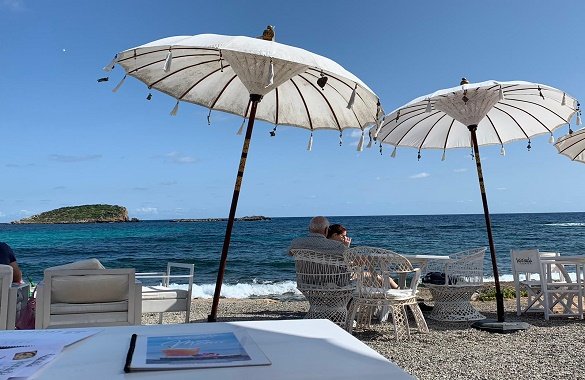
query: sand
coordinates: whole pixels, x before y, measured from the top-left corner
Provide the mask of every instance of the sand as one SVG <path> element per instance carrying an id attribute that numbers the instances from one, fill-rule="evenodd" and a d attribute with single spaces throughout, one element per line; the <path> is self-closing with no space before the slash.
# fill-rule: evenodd
<path id="1" fill-rule="evenodd" d="M 414 331 L 409 341 L 396 342 L 393 338 L 390 326 L 386 323 L 373 325 L 372 329 L 353 332 L 357 338 L 420 380 L 453 379 L 558 379 L 562 378 L 585 379 L 585 321 L 564 317 L 554 317 L 545 322 L 543 314 L 537 313 L 516 317 L 515 300 L 505 300 L 506 321 L 522 320 L 532 325 L 528 330 L 511 334 L 493 334 L 473 329 L 468 322 L 449 323 L 427 320 L 430 332 L 424 335 Z M 269 299 L 221 299 L 218 311 L 218 321 L 243 320 L 290 319 L 302 318 L 308 309 L 308 303 L 303 300 L 281 301 Z M 193 323 L 205 322 L 211 307 L 211 299 L 194 299 L 191 316 Z M 496 306 L 494 301 L 482 302 L 477 301 L 472 304 L 487 317 L 495 319 Z M 183 323 L 184 313 L 165 313 L 164 323 Z M 143 324 L 158 323 L 158 316 L 143 314 Z"/>

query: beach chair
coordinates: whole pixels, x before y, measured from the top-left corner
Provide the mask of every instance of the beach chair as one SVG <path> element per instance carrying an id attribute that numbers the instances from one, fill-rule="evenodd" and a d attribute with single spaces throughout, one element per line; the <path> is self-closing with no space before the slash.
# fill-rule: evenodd
<path id="1" fill-rule="evenodd" d="M 30 287 L 30 285 L 26 283 L 22 284 L 12 284 L 13 274 L 13 268 L 9 265 L 0 265 L 0 330 L 15 330 L 15 323 L 28 298 L 28 294 Z"/>
<path id="2" fill-rule="evenodd" d="M 429 263 L 429 272 L 435 271 L 444 275 L 444 283 L 440 284 L 425 283 L 425 287 L 428 287 L 434 300 L 434 306 L 432 311 L 428 318 L 435 320 L 456 322 L 461 321 L 471 321 L 484 319 L 486 318 L 471 305 L 471 298 L 483 285 L 483 277 L 484 259 L 486 248 L 476 248 L 449 255 L 450 260 L 431 263 Z"/>
<path id="3" fill-rule="evenodd" d="M 392 251 L 373 247 L 355 247 L 346 250 L 346 261 L 351 268 L 352 274 L 356 282 L 356 290 L 353 295 L 348 322 L 348 331 L 352 332 L 354 318 L 358 327 L 369 327 L 373 316 L 377 311 L 382 310 L 382 315 L 388 313 L 391 317 L 396 340 L 410 339 L 410 328 L 406 308 L 408 307 L 413 315 L 415 322 L 420 333 L 428 333 L 428 327 L 417 301 L 417 291 L 420 274 L 420 268 L 414 268 L 406 258 Z M 399 288 L 393 289 L 391 279 L 395 280 Z M 380 317 L 381 321 L 386 318 Z"/>
<path id="4" fill-rule="evenodd" d="M 332 255 L 305 249 L 294 249 L 290 251 L 295 261 L 297 288 L 305 297 L 309 303 L 309 309 L 304 318 L 311 319 L 321 318 L 330 320 L 341 327 L 346 329 L 348 312 L 347 306 L 352 296 L 355 286 L 351 279 L 351 273 L 344 260 L 343 256 Z"/>
<path id="5" fill-rule="evenodd" d="M 142 313 L 159 313 L 159 323 L 162 324 L 164 312 L 185 312 L 185 323 L 189 323 L 192 297 L 192 290 L 194 278 L 194 264 L 188 264 L 168 262 L 166 272 L 159 272 L 137 273 L 135 277 L 144 283 L 142 287 Z M 179 268 L 184 272 L 188 272 L 188 274 L 172 274 L 173 267 L 175 269 Z M 152 281 L 156 281 L 156 284 L 145 284 Z"/>
<path id="6" fill-rule="evenodd" d="M 136 325 L 141 325 L 141 283 L 136 284 L 134 269 L 105 269 L 97 259 L 91 259 L 45 269 L 43 281 L 37 285 L 37 295 L 35 325 L 36 329 L 74 327 Z"/>
<path id="7" fill-rule="evenodd" d="M 571 256 L 561 257 L 558 253 L 550 252 L 541 252 L 537 249 L 516 249 L 511 251 L 512 266 L 516 296 L 517 315 L 529 312 L 544 312 L 545 320 L 549 320 L 550 316 L 577 316 L 583 320 L 583 271 L 582 264 L 578 262 L 571 262 Z M 521 305 L 521 294 L 523 290 L 527 293 L 527 304 L 523 309 Z M 570 272 L 574 272 L 574 278 L 571 278 Z"/>

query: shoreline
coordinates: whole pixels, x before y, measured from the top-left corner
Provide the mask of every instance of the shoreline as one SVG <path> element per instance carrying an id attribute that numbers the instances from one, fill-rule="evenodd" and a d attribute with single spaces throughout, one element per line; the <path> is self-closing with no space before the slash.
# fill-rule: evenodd
<path id="1" fill-rule="evenodd" d="M 470 328 L 472 322 L 440 322 L 426 319 L 430 332 L 424 335 L 411 330 L 411 340 L 396 342 L 388 330 L 389 324 L 373 324 L 371 330 L 354 331 L 354 336 L 417 378 L 423 380 L 450 379 L 467 379 L 495 380 L 513 376 L 532 379 L 575 378 L 575 374 L 585 374 L 585 361 L 581 358 L 585 348 L 583 336 L 585 321 L 563 317 L 551 317 L 550 321 L 545 321 L 542 313 L 523 314 L 520 318 L 516 316 L 515 299 L 506 299 L 505 303 L 506 321 L 524 321 L 532 325 L 528 330 L 510 334 L 493 334 Z M 245 299 L 221 298 L 218 310 L 218 321 L 266 320 L 275 319 L 302 319 L 308 309 L 308 302 L 304 300 L 277 300 L 265 298 Z M 211 299 L 193 299 L 191 313 L 191 323 L 207 323 L 207 314 L 211 309 Z M 473 305 L 488 318 L 496 320 L 495 301 L 472 301 Z M 183 323 L 184 313 L 164 313 L 163 323 Z M 158 324 L 158 316 L 154 314 L 143 314 L 142 324 Z M 420 296 L 429 299 L 424 290 Z M 427 318 L 429 312 L 423 312 Z"/>

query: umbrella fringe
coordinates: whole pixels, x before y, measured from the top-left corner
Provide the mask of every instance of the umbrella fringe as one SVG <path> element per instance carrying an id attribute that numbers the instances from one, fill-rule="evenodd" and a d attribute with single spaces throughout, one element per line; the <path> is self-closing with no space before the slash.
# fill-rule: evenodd
<path id="1" fill-rule="evenodd" d="M 373 140 L 372 133 L 372 129 L 370 129 L 369 132 L 369 141 L 366 147 L 369 148 L 373 147 L 372 146 Z"/>
<path id="2" fill-rule="evenodd" d="M 567 94 L 563 93 L 562 102 L 561 100 L 561 105 L 565 106 L 566 104 L 566 95 Z"/>
<path id="3" fill-rule="evenodd" d="M 246 118 L 244 118 L 238 131 L 237 130 L 237 135 L 242 135 L 246 120 Z"/>
<path id="4" fill-rule="evenodd" d="M 427 113 L 431 113 L 432 109 L 431 99 L 429 98 L 427 101 L 426 109 L 425 112 Z"/>
<path id="5" fill-rule="evenodd" d="M 504 147 L 502 144 L 501 148 L 500 153 L 501 156 L 505 156 L 506 154 L 506 152 Z"/>
<path id="6" fill-rule="evenodd" d="M 172 116 L 176 116 L 178 111 L 179 106 L 179 102 L 178 99 L 175 105 L 171 111 L 170 114 Z"/>
<path id="7" fill-rule="evenodd" d="M 396 156 L 397 151 L 397 147 L 395 146 L 390 156 L 391 158 L 395 158 Z"/>
<path id="8" fill-rule="evenodd" d="M 307 151 L 312 151 L 313 141 L 313 132 L 311 132 L 309 141 L 307 147 Z"/>
<path id="9" fill-rule="evenodd" d="M 502 89 L 502 87 L 500 84 L 499 89 L 499 99 L 500 101 L 505 99 L 504 93 Z"/>
<path id="10" fill-rule="evenodd" d="M 166 57 L 163 68 L 164 72 L 169 72 L 171 68 L 172 57 L 172 53 L 170 49 Z"/>
<path id="11" fill-rule="evenodd" d="M 364 139 L 364 132 L 363 130 L 359 141 L 357 147 L 357 151 L 359 152 L 363 151 Z"/>
<path id="12" fill-rule="evenodd" d="M 209 110 L 207 117 L 207 121 L 209 127 L 211 124 L 211 115 L 212 109 L 209 109 Z"/>
<path id="13" fill-rule="evenodd" d="M 356 83 L 349 100 L 348 102 L 347 109 L 351 109 L 352 108 L 355 101 L 356 94 L 357 88 L 357 83 Z"/>
<path id="14" fill-rule="evenodd" d="M 109 72 L 113 70 L 114 68 L 118 58 L 117 54 L 116 54 L 110 63 L 104 67 L 103 66 L 103 71 Z"/>
<path id="15" fill-rule="evenodd" d="M 446 157 L 446 150 L 443 150 L 441 161 L 445 161 Z"/>
<path id="16" fill-rule="evenodd" d="M 125 80 L 127 75 L 124 75 L 124 77 L 122 79 L 116 86 L 112 91 L 112 92 L 116 93 L 120 88 L 123 84 Z"/>

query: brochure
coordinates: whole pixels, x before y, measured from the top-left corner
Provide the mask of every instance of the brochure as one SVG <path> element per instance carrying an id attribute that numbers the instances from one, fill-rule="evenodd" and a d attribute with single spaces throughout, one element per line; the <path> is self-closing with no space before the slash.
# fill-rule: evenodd
<path id="1" fill-rule="evenodd" d="M 150 335 L 133 335 L 131 341 L 125 368 L 126 372 L 150 370 L 164 370 L 221 367 L 271 365 L 271 363 L 249 335 L 242 331 L 236 331 L 230 332 L 213 333 L 201 334 L 165 335 L 158 336 Z"/>

